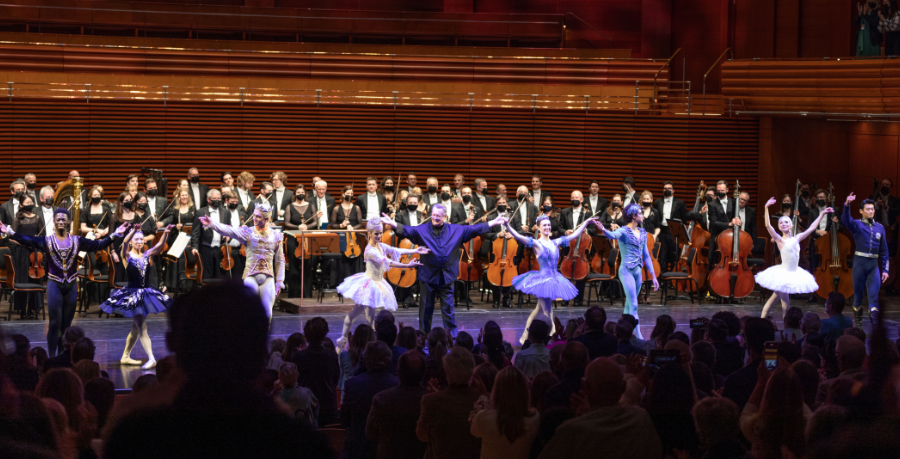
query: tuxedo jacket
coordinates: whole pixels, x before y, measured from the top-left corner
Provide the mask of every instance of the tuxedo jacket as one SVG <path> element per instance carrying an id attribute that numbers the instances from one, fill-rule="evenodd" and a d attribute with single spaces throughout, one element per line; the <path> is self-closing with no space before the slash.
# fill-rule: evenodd
<path id="1" fill-rule="evenodd" d="M 365 219 L 367 214 L 368 198 L 368 193 L 362 193 L 356 200 L 356 204 L 360 209 L 363 219 Z M 386 199 L 383 194 L 376 192 L 376 196 L 378 203 L 379 207 L 377 215 L 380 217 L 382 213 L 387 213 L 387 203 Z"/>
<path id="2" fill-rule="evenodd" d="M 735 200 L 730 196 L 727 201 L 727 209 L 724 210 L 720 200 L 716 198 L 710 203 L 708 208 L 709 220 L 709 231 L 713 240 L 715 240 L 715 237 L 723 231 L 728 229 L 729 225 L 735 214 Z"/>
<path id="3" fill-rule="evenodd" d="M 818 206 L 814 206 L 814 207 L 810 209 L 809 218 L 810 225 L 814 221 L 818 218 L 820 212 Z M 834 214 L 826 216 L 822 219 L 827 221 L 826 225 L 825 230 L 829 232 L 832 231 L 834 222 L 832 221 L 832 217 Z M 814 232 L 812 235 L 813 238 L 817 237 Z M 877 211 L 876 214 L 877 217 Z"/>
<path id="4" fill-rule="evenodd" d="M 571 207 L 562 209 L 560 212 L 560 218 L 559 229 L 562 234 L 569 230 L 574 230 L 593 214 L 588 213 L 588 209 L 582 204 L 580 214 L 576 222 L 574 215 L 574 208 Z"/>
<path id="5" fill-rule="evenodd" d="M 403 210 L 396 213 L 395 219 L 397 222 L 406 226 L 410 226 L 410 212 L 407 210 Z M 427 218 L 424 213 L 420 211 L 416 211 L 417 220 L 418 224 L 422 224 L 425 220 Z M 417 224 L 413 226 L 418 226 Z"/>
<path id="6" fill-rule="evenodd" d="M 532 233 L 530 232 L 523 234 L 522 227 L 525 222 L 522 221 L 522 216 L 521 209 L 516 206 L 514 201 L 513 206 L 516 210 L 510 209 L 510 224 L 518 233 L 527 236 Z M 533 204 L 526 201 L 520 204 L 526 208 L 527 223 L 530 227 L 534 225 L 535 221 L 539 214 L 537 207 Z"/>
<path id="7" fill-rule="evenodd" d="M 754 208 L 748 206 L 744 208 L 744 213 L 743 230 L 751 235 L 753 243 L 756 244 L 757 234 L 757 229 L 756 212 Z"/>
<path id="8" fill-rule="evenodd" d="M 199 218 L 203 216 L 210 216 L 209 207 L 207 206 L 196 211 L 192 226 L 191 245 L 191 249 L 199 249 L 200 245 L 209 246 L 212 242 L 214 230 L 211 227 L 204 229 L 202 224 Z M 219 223 L 231 225 L 231 216 L 229 211 L 224 206 L 220 206 L 218 210 L 219 218 Z"/>
<path id="9" fill-rule="evenodd" d="M 481 212 L 479 217 L 488 211 L 492 210 L 496 205 L 496 199 L 489 195 L 484 195 L 485 202 L 486 206 L 482 206 L 481 201 L 477 194 L 473 193 L 472 198 L 472 204 Z"/>
<path id="10" fill-rule="evenodd" d="M 545 197 L 549 196 L 552 198 L 553 196 L 551 192 L 545 189 L 541 189 L 540 192 L 540 198 L 542 201 Z M 528 193 L 529 196 L 533 197 L 534 195 L 534 190 L 530 189 Z M 535 201 L 533 204 L 536 206 L 540 206 L 541 203 Z M 555 203 L 555 198 L 554 201 Z"/>
<path id="11" fill-rule="evenodd" d="M 685 202 L 678 198 L 672 197 L 672 204 L 669 219 L 676 219 L 681 220 L 682 224 L 686 224 L 686 222 L 689 218 Z M 664 198 L 659 198 L 654 201 L 653 206 L 657 211 L 660 219 L 660 228 L 667 228 L 662 225 L 665 218 L 664 211 Z"/>
<path id="12" fill-rule="evenodd" d="M 291 202 L 294 198 L 294 191 L 291 189 L 285 188 L 282 194 L 280 202 L 277 202 L 277 191 L 273 191 L 269 198 L 269 202 L 273 207 L 275 209 L 280 210 L 284 210 Z"/>
<path id="13" fill-rule="evenodd" d="M 591 206 L 590 195 L 586 194 L 584 198 L 583 206 L 590 211 L 590 215 L 596 214 L 599 216 L 598 212 L 602 212 L 604 210 L 608 207 L 608 200 L 598 195 L 597 199 L 597 203 L 595 206 Z"/>
<path id="14" fill-rule="evenodd" d="M 153 213 L 156 217 L 157 221 L 164 221 L 165 219 L 164 211 L 166 211 L 169 203 L 168 199 L 164 196 L 159 196 L 159 195 L 155 197 L 155 205 Z M 148 205 L 149 203 L 149 195 L 148 197 Z"/>
<path id="15" fill-rule="evenodd" d="M 436 193 L 433 197 L 429 194 L 426 191 L 421 198 L 428 208 L 437 203 L 441 202 L 440 193 Z"/>
<path id="16" fill-rule="evenodd" d="M 194 200 L 195 210 L 207 206 L 207 194 L 210 188 L 206 185 L 202 183 L 196 184 L 198 185 L 200 194 L 198 203 L 197 199 L 194 194 L 194 184 L 190 183 L 189 184 L 188 190 L 192 200 Z"/>
<path id="17" fill-rule="evenodd" d="M 7 226 L 11 225 L 15 215 L 13 201 L 16 198 L 11 198 L 0 206 L 0 220 Z"/>
<path id="18" fill-rule="evenodd" d="M 33 211 L 38 218 L 38 222 L 40 223 L 40 228 L 45 229 L 52 234 L 54 226 L 53 223 L 47 222 L 44 218 L 43 206 L 36 206 L 34 211 Z M 80 234 L 80 222 L 76 222 L 76 227 L 78 229 L 75 234 Z M 57 207 L 51 206 L 51 211 L 55 214 Z M 37 235 L 39 236 L 48 234 L 46 232 L 42 232 Z M 115 231 L 114 227 L 110 232 Z M 86 211 L 83 208 L 82 212 Z"/>

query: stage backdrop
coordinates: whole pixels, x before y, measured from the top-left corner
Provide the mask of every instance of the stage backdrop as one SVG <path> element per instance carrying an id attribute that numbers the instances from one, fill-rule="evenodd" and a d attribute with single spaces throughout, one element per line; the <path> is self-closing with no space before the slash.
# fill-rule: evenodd
<path id="1" fill-rule="evenodd" d="M 363 192 L 366 176 L 382 177 L 415 171 L 422 186 L 429 175 L 449 184 L 456 173 L 464 173 L 469 186 L 477 176 L 487 178 L 491 191 L 498 182 L 505 183 L 512 196 L 517 185 L 529 184 L 532 173 L 542 174 L 545 188 L 553 192 L 558 207 L 566 207 L 572 189 L 587 190 L 590 179 L 600 180 L 604 197 L 620 191 L 623 176 L 635 176 L 639 190 L 649 189 L 659 198 L 664 180 L 676 182 L 676 194 L 691 205 L 699 179 L 713 185 L 718 179 L 737 180 L 756 200 L 759 138 L 758 120 L 711 117 L 668 117 L 613 115 L 575 111 L 506 111 L 435 109 L 338 108 L 273 104 L 264 106 L 128 104 L 0 102 L 0 180 L 4 185 L 30 171 L 37 174 L 39 185 L 56 184 L 72 169 L 78 169 L 88 185 L 102 184 L 110 201 L 124 188 L 124 177 L 145 167 L 162 168 L 170 181 L 170 192 L 191 166 L 199 167 L 203 183 L 218 185 L 220 172 L 250 170 L 257 178 L 257 184 L 275 170 L 287 172 L 289 188 L 300 182 L 308 186 L 314 174 L 324 177 L 333 196 L 343 186 L 355 181 L 357 194 Z"/>

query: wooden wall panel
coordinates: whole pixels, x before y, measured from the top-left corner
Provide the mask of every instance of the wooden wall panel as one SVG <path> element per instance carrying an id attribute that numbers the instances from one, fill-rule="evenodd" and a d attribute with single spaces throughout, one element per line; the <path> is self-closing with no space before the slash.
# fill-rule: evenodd
<path id="1" fill-rule="evenodd" d="M 660 193 L 664 179 L 675 181 L 679 196 L 690 201 L 698 180 L 738 179 L 755 196 L 758 125 L 754 119 L 613 116 L 596 113 L 513 110 L 398 109 L 294 106 L 283 104 L 275 106 L 184 105 L 38 103 L 0 102 L 0 141 L 0 182 L 5 183 L 34 171 L 41 185 L 59 182 L 71 168 L 78 169 L 89 185 L 103 184 L 111 197 L 123 190 L 125 177 L 143 167 L 163 168 L 171 183 L 185 176 L 189 166 L 200 167 L 203 183 L 217 185 L 220 172 L 248 170 L 257 176 L 257 184 L 275 170 L 286 171 L 289 185 L 308 184 L 314 174 L 324 177 L 333 192 L 354 181 L 359 194 L 366 176 L 403 175 L 413 169 L 422 181 L 432 174 L 448 184 L 456 173 L 464 173 L 470 185 L 477 176 L 487 178 L 491 187 L 502 181 L 513 195 L 517 185 L 530 183 L 532 173 L 541 173 L 547 188 L 559 197 L 557 205 L 564 206 L 572 189 L 586 190 L 590 179 L 599 179 L 604 196 L 620 191 L 623 176 L 634 176 L 640 188 Z"/>

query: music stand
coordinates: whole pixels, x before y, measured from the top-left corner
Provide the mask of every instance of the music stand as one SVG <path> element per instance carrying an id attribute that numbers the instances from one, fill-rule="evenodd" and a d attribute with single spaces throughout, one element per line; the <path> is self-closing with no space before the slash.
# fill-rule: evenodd
<path id="1" fill-rule="evenodd" d="M 304 232 L 300 234 L 300 238 L 299 242 L 303 248 L 302 239 L 308 239 L 310 256 L 322 256 L 329 253 L 340 254 L 338 234 L 315 231 L 308 233 Z M 317 299 L 320 304 L 324 298 L 324 289 L 320 286 Z"/>

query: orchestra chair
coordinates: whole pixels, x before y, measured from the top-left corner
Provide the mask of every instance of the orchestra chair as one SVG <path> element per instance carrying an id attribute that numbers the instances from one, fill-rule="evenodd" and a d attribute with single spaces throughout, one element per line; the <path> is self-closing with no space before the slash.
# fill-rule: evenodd
<path id="1" fill-rule="evenodd" d="M 117 269 L 126 269 L 123 267 L 119 267 L 116 265 L 120 264 L 114 262 L 110 255 L 108 266 L 108 274 L 106 275 L 107 285 L 109 286 L 110 292 L 126 287 L 128 284 L 127 280 L 125 281 L 115 281 L 115 274 Z M 101 309 L 98 314 L 98 317 L 102 317 L 104 313 Z M 107 318 L 109 318 L 109 314 L 107 314 Z"/>
<path id="2" fill-rule="evenodd" d="M 8 294 L 10 304 L 7 317 L 7 321 L 11 320 L 13 306 L 15 293 L 20 292 L 25 292 L 29 295 L 38 292 L 45 293 L 46 289 L 43 284 L 35 283 L 17 283 L 14 281 L 15 277 L 15 267 L 10 253 L 5 253 L 3 257 L 5 263 L 6 277 L 5 282 L 7 291 L 12 293 Z M 42 319 L 46 320 L 46 311 L 43 303 L 39 306 L 42 314 Z"/>
<path id="3" fill-rule="evenodd" d="M 2 301 L 4 293 L 12 302 L 12 289 L 7 288 L 6 284 L 7 274 L 5 257 L 10 254 L 10 249 L 5 246 L 0 247 L 0 301 Z M 5 317 L 8 322 L 11 317 L 11 311 L 9 316 Z"/>
<path id="4" fill-rule="evenodd" d="M 601 273 L 590 272 L 585 279 L 585 287 L 587 291 L 587 307 L 589 308 L 591 304 L 591 292 L 594 292 L 598 303 L 602 298 L 602 293 L 600 287 L 603 283 L 608 281 L 618 285 L 621 294 L 622 290 L 621 281 L 617 278 L 616 263 L 619 257 L 619 252 L 617 248 L 612 248 L 606 261 L 608 269 L 613 275 Z M 613 305 L 613 298 L 611 294 L 609 296 L 609 304 Z M 624 294 L 622 294 L 622 303 L 624 307 L 625 301 Z"/>
<path id="5" fill-rule="evenodd" d="M 100 287 L 109 283 L 108 275 L 104 275 L 98 270 L 94 269 L 93 263 L 94 257 L 89 256 L 93 254 L 86 254 L 83 260 L 82 266 L 78 273 L 78 277 L 81 289 L 81 295 L 75 313 L 82 312 L 82 317 L 86 317 L 89 307 L 89 298 L 88 289 L 92 286 L 98 289 L 98 298 L 102 303 L 103 299 L 100 294 Z"/>
<path id="6" fill-rule="evenodd" d="M 751 251 L 751 256 L 747 258 L 747 265 L 751 268 L 753 273 L 755 274 L 766 265 L 766 256 L 769 252 L 769 238 L 760 236 L 758 236 L 754 242 L 753 248 Z M 760 288 L 760 301 L 765 302 L 764 288 Z"/>
<path id="7" fill-rule="evenodd" d="M 698 304 L 702 304 L 702 298 L 699 292 L 699 285 L 696 279 L 692 278 L 689 273 L 678 271 L 669 271 L 659 275 L 658 280 L 662 287 L 661 292 L 661 301 L 663 305 L 667 305 L 667 302 L 669 281 L 689 281 L 693 284 L 694 290 L 690 292 L 691 302 L 694 303 L 694 291 L 698 292 L 697 295 Z M 696 248 L 690 248 L 687 261 L 688 266 L 691 266 L 693 259 L 696 255 Z M 678 283 L 675 282 L 675 297 L 677 300 L 678 292 Z"/>

